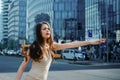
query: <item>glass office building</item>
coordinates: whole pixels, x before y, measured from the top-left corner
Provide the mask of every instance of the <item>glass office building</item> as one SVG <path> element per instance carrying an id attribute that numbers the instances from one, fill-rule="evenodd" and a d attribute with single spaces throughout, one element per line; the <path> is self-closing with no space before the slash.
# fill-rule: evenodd
<path id="1" fill-rule="evenodd" d="M 15 41 L 14 42 L 14 46 L 18 46 L 18 45 L 23 43 L 24 40 L 25 42 L 26 37 L 25 33 L 26 35 L 26 4 L 27 6 L 26 0 L 13 0 L 9 6 L 9 13 L 8 17 L 9 15 L 8 22 L 8 40 L 10 44 L 11 40 Z"/>
<path id="2" fill-rule="evenodd" d="M 116 60 L 117 62 L 120 57 L 119 52 L 116 52 L 118 51 L 114 49 L 119 49 L 120 39 L 120 35 L 119 37 L 120 33 L 120 0 L 85 0 L 85 27 L 86 25 L 85 33 L 86 31 L 85 35 L 85 39 L 88 40 L 93 40 L 98 39 L 104 37 L 107 39 L 106 43 L 104 44 L 99 45 L 99 46 L 100 47 L 96 48 L 96 52 L 94 54 L 98 55 L 99 59 L 106 61 L 112 61 Z"/>
<path id="3" fill-rule="evenodd" d="M 9 5 L 11 2 L 11 0 L 2 0 L 2 18 L 3 32 L 3 41 L 7 46 L 8 40 L 8 9 Z"/>
<path id="4" fill-rule="evenodd" d="M 119 35 L 120 27 L 120 4 L 119 6 L 120 0 L 84 0 L 86 1 L 85 4 L 86 18 L 85 16 L 86 22 L 85 20 L 86 24 L 85 22 L 86 28 L 86 40 L 94 39 L 98 39 L 102 37 L 106 37 L 110 40 L 107 41 L 119 41 L 120 39 L 118 36 Z M 89 35 L 92 34 L 92 36 Z"/>
<path id="5" fill-rule="evenodd" d="M 27 38 L 29 42 L 32 42 L 34 39 L 34 32 L 31 30 L 33 30 L 35 25 L 38 20 L 39 23 L 40 19 L 39 17 L 42 15 L 47 15 L 50 19 L 50 21 L 49 21 L 52 27 L 52 31 L 54 36 L 54 38 L 57 42 L 59 39 L 66 40 L 84 40 L 85 34 L 84 35 L 85 27 L 85 1 L 83 0 L 43 0 L 45 1 L 41 0 L 36 2 L 37 1 L 32 0 L 28 0 L 28 9 L 27 16 L 28 14 L 27 18 L 28 22 L 27 20 L 28 27 L 27 25 Z"/>
<path id="6" fill-rule="evenodd" d="M 54 15 L 53 8 L 53 4 L 54 0 L 40 0 L 36 1 L 32 0 L 27 0 L 27 31 L 26 36 L 28 43 L 30 43 L 35 39 L 35 35 L 34 28 L 36 24 L 37 23 L 42 20 L 45 21 L 46 21 L 47 18 L 50 17 L 50 19 L 48 19 L 48 23 L 49 21 L 52 27 L 53 25 L 53 17 L 54 19 L 53 13 Z"/>
<path id="7" fill-rule="evenodd" d="M 3 40 L 3 25 L 0 25 L 0 42 L 4 41 Z M 2 14 L 0 12 L 0 24 L 2 24 Z"/>
<path id="8" fill-rule="evenodd" d="M 53 25 L 54 23 L 53 27 L 55 38 L 55 39 L 58 38 L 56 39 L 72 40 L 77 40 L 84 39 L 85 19 L 85 11 L 84 0 L 55 0 L 54 3 L 54 21 Z"/>

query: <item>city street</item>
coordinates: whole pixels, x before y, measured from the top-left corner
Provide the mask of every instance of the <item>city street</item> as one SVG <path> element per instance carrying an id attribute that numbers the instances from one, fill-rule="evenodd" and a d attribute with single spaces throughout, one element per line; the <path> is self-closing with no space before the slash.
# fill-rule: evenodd
<path id="1" fill-rule="evenodd" d="M 46 79 L 47 74 L 49 69 L 48 80 L 120 80 L 120 0 L 0 0 L 0 80 L 15 80 L 17 72 L 20 73 L 24 70 L 21 80 L 25 80 L 25 78 L 29 71 L 31 77 L 29 79 L 37 77 L 37 80 L 42 77 Z M 25 59 L 23 58 L 28 56 L 32 59 L 28 64 L 28 58 Z M 28 65 L 24 62 L 22 63 L 23 59 L 27 61 Z M 53 61 L 52 58 L 56 58 Z M 19 73 L 17 77 L 19 79 Z M 32 74 L 34 76 L 31 76 L 31 72 Z M 32 66 L 32 71 L 31 69 Z"/>
<path id="2" fill-rule="evenodd" d="M 120 66 L 119 62 L 118 64 L 106 64 L 108 63 L 103 64 L 99 64 L 87 65 L 71 64 L 70 64 L 66 61 L 63 62 L 58 60 L 55 60 L 52 64 L 50 70 L 48 78 L 48 80 L 94 80 L 92 79 L 101 80 L 120 80 L 119 73 L 120 75 Z M 22 58 L 18 57 L 0 56 L 0 80 L 15 80 L 15 77 L 17 69 L 19 66 L 22 60 Z M 30 63 L 27 68 L 23 75 L 22 80 L 24 80 L 24 78 L 30 68 L 31 63 Z"/>

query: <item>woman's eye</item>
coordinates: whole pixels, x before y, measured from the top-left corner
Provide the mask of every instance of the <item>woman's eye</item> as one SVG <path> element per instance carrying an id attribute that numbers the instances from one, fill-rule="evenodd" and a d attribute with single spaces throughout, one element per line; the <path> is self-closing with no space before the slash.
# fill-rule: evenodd
<path id="1" fill-rule="evenodd" d="M 43 30 L 50 30 L 50 28 L 43 28 Z"/>
<path id="2" fill-rule="evenodd" d="M 51 30 L 49 28 L 45 28 L 44 30 Z"/>
<path id="3" fill-rule="evenodd" d="M 50 30 L 50 28 L 47 29 Z"/>
<path id="4" fill-rule="evenodd" d="M 45 30 L 46 30 L 46 28 L 42 29 Z"/>
<path id="5" fill-rule="evenodd" d="M 43 28 L 43 30 L 46 30 L 46 28 Z"/>

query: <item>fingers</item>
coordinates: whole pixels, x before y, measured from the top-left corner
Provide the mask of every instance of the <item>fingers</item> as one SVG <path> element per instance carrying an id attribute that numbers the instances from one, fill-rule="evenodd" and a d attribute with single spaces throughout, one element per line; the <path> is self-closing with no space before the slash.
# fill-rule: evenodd
<path id="1" fill-rule="evenodd" d="M 105 43 L 106 39 L 104 38 L 100 39 L 101 44 L 102 43 Z"/>

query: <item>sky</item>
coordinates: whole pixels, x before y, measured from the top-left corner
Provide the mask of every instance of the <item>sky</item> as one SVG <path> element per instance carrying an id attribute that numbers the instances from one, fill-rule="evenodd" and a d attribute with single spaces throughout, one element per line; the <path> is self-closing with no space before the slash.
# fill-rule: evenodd
<path id="1" fill-rule="evenodd" d="M 1 7 L 2 3 L 1 5 L 1 0 L 0 1 L 0 14 L 1 12 Z"/>

